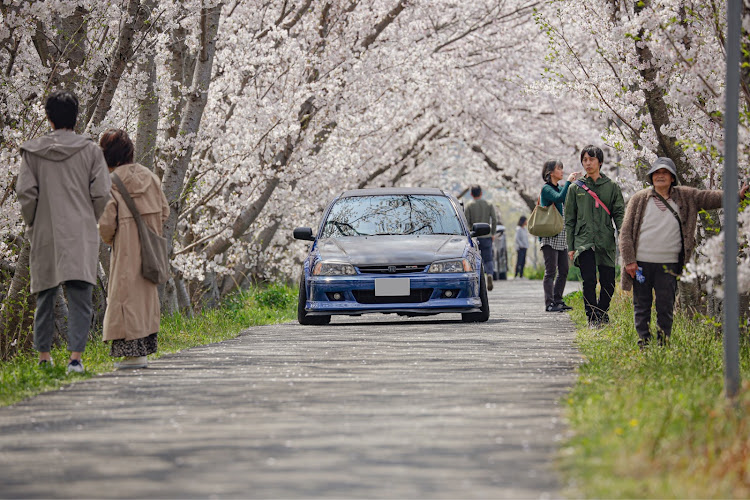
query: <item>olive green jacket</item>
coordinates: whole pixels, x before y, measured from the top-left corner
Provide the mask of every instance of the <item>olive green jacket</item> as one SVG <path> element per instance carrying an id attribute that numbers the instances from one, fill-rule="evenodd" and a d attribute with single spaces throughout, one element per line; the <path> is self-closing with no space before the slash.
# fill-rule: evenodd
<path id="1" fill-rule="evenodd" d="M 622 225 L 625 209 L 625 204 L 620 187 L 602 173 L 600 177 L 595 183 L 588 176 L 583 179 L 589 189 L 597 194 L 600 199 L 607 207 L 612 215 L 608 215 L 604 208 L 595 206 L 596 201 L 590 194 L 575 184 L 571 184 L 565 202 L 565 224 L 568 250 L 575 251 L 574 258 L 577 266 L 578 255 L 592 248 L 595 252 L 597 266 L 601 265 L 611 267 L 615 266 L 617 244 L 616 243 L 613 221 L 619 231 Z"/>
<path id="2" fill-rule="evenodd" d="M 467 204 L 465 208 L 465 215 L 470 231 L 474 223 L 489 223 L 491 230 L 490 234 L 478 237 L 481 238 L 491 238 L 495 233 L 497 222 L 496 212 L 492 204 L 481 198 L 477 199 L 474 199 Z"/>

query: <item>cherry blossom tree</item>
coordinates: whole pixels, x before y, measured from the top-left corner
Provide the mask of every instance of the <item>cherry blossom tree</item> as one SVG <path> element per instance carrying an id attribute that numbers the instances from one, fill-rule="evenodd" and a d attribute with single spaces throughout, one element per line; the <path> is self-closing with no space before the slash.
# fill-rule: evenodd
<path id="1" fill-rule="evenodd" d="M 257 0 L 36 0 L 2 3 L 3 26 L 0 30 L 0 68 L 4 91 L 0 97 L 0 155 L 5 169 L 0 173 L 0 271 L 6 292 L 3 319 L 19 309 L 17 297 L 27 297 L 28 247 L 12 187 L 19 164 L 18 146 L 47 131 L 41 104 L 50 89 L 62 86 L 76 91 L 82 104 L 79 129 L 95 137 L 107 127 L 125 128 L 136 141 L 136 159 L 160 175 L 172 212 L 164 228 L 172 247 L 173 279 L 162 290 L 164 311 L 214 305 L 224 295 L 256 279 L 296 280 L 303 249 L 290 238 L 294 225 L 315 225 L 329 200 L 343 190 L 371 186 L 435 186 L 462 192 L 473 177 L 518 192 L 518 202 L 532 206 L 540 185 L 539 168 L 551 156 L 573 161 L 581 145 L 597 141 L 608 119 L 554 71 L 544 71 L 550 45 L 541 20 L 553 18 L 560 3 L 529 0 L 371 0 L 367 1 Z M 102 255 L 102 284 L 106 283 L 107 259 Z"/>
<path id="2" fill-rule="evenodd" d="M 562 0 L 550 3 L 550 8 L 536 16 L 549 41 L 548 72 L 553 75 L 549 87 L 563 90 L 600 112 L 609 124 L 604 141 L 617 152 L 621 165 L 636 174 L 639 181 L 630 188 L 641 187 L 649 164 L 658 156 L 667 156 L 675 162 L 680 183 L 710 189 L 721 189 L 723 162 L 723 127 L 726 60 L 725 42 L 726 26 L 726 1 L 703 2 L 679 0 L 592 0 L 574 1 Z M 710 290 L 722 274 L 723 256 L 722 234 L 711 236 L 720 229 L 720 217 L 704 216 L 701 226 L 703 244 L 688 267 L 688 278 L 709 279 L 707 285 Z M 745 57 L 742 73 L 740 112 L 740 168 L 742 179 L 749 179 L 748 115 L 750 100 L 750 72 L 748 68 L 750 5 L 745 2 L 742 39 Z M 743 252 L 738 261 L 738 276 L 741 290 L 750 291 L 750 269 L 748 211 L 740 214 L 740 235 Z M 680 289 L 683 305 L 698 304 L 697 289 L 684 285 L 684 279 Z"/>

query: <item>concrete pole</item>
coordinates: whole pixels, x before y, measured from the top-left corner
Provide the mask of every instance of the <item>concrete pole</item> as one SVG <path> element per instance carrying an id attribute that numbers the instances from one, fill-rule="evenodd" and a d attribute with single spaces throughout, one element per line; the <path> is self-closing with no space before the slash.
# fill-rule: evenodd
<path id="1" fill-rule="evenodd" d="M 740 386 L 739 341 L 739 303 L 736 260 L 738 251 L 737 230 L 738 188 L 737 168 L 738 150 L 738 137 L 740 69 L 740 45 L 742 10 L 742 0 L 727 0 L 728 35 L 727 40 L 726 107 L 724 116 L 725 132 L 725 158 L 723 180 L 724 231 L 725 241 L 724 264 L 724 312 L 723 325 L 725 376 L 725 390 L 727 398 L 733 399 L 738 393 Z"/>

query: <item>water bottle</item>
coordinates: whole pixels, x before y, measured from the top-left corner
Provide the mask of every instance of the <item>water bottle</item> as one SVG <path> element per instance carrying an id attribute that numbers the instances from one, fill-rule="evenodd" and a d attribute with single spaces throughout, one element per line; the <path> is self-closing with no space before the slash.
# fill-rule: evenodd
<path id="1" fill-rule="evenodd" d="M 641 284 L 645 282 L 645 277 L 642 272 L 642 267 L 639 266 L 637 269 L 636 273 L 635 278 Z"/>

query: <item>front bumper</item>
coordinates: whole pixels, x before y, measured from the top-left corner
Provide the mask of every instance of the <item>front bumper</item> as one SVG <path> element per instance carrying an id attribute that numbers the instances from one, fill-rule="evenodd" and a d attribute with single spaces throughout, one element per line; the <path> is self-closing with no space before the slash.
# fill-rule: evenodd
<path id="1" fill-rule="evenodd" d="M 322 276 L 312 276 L 308 278 L 308 299 L 305 306 L 306 312 L 311 315 L 356 315 L 370 313 L 434 314 L 452 312 L 458 313 L 477 312 L 481 307 L 479 276 L 475 273 L 457 273 L 443 274 L 415 273 L 414 274 L 382 275 Z M 375 296 L 375 279 L 387 279 L 390 278 L 410 278 L 410 296 Z M 335 294 L 341 295 L 339 300 L 334 299 Z M 450 292 L 450 297 L 446 297 L 446 292 Z"/>

